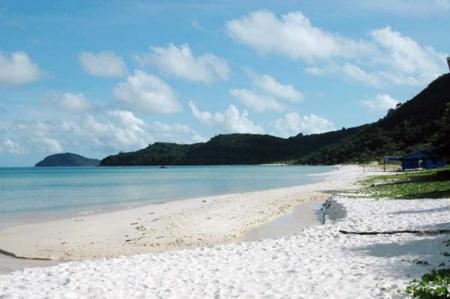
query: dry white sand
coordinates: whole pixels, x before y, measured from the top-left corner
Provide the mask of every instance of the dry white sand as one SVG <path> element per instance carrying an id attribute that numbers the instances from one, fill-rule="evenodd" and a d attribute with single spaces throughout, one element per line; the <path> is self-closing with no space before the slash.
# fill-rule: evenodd
<path id="1" fill-rule="evenodd" d="M 406 234 L 366 236 L 356 235 L 343 235 L 339 230 L 371 231 L 376 230 L 427 229 L 450 228 L 450 200 L 372 200 L 365 198 L 336 198 L 337 203 L 346 209 L 346 217 L 336 222 L 329 221 L 324 225 L 310 226 L 295 235 L 288 237 L 194 249 L 89 261 L 63 263 L 53 267 L 28 269 L 0 276 L 0 297 L 5 298 L 305 298 L 404 298 L 403 290 L 408 281 L 443 264 L 449 267 L 449 260 L 443 253 L 450 251 L 444 242 L 449 239 L 449 235 L 425 236 Z"/>
<path id="2" fill-rule="evenodd" d="M 354 180 L 362 175 L 361 168 L 353 166 L 346 166 L 332 172 L 322 174 L 324 182 L 294 187 L 184 200 L 100 214 L 11 227 L 0 231 L 0 249 L 20 257 L 33 258 L 44 258 L 56 260 L 75 260 L 118 256 L 190 248 L 235 242 L 247 231 L 289 212 L 294 207 L 307 200 L 326 199 L 331 195 L 324 192 L 352 188 Z"/>

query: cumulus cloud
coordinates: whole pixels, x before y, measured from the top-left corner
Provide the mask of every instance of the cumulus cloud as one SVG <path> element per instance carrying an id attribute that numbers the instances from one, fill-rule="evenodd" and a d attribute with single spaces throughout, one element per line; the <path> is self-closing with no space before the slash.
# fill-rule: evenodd
<path id="1" fill-rule="evenodd" d="M 89 52 L 81 52 L 79 59 L 82 66 L 85 71 L 90 74 L 95 76 L 104 77 L 118 77 L 126 75 L 127 70 L 126 66 L 123 60 L 118 55 L 111 51 L 102 51 L 97 53 Z"/>
<path id="2" fill-rule="evenodd" d="M 395 108 L 398 103 L 400 103 L 399 101 L 391 97 L 390 95 L 386 94 L 378 94 L 374 99 L 366 100 L 361 101 L 362 104 L 371 110 L 376 111 L 386 111 L 392 108 Z"/>
<path id="3" fill-rule="evenodd" d="M 337 33 L 327 31 L 312 25 L 309 19 L 300 12 L 293 12 L 277 17 L 271 11 L 264 10 L 251 13 L 241 18 L 228 21 L 225 28 L 232 39 L 263 53 L 275 53 L 306 62 L 308 73 L 316 75 L 342 75 L 342 77 L 376 87 L 381 87 L 386 84 L 405 85 L 424 85 L 445 71 L 445 55 L 428 46 L 421 45 L 415 40 L 387 27 L 371 31 L 368 37 L 358 40 L 344 37 Z"/>
<path id="4" fill-rule="evenodd" d="M 175 113 L 181 111 L 181 105 L 178 101 L 175 93 L 169 85 L 161 79 L 156 76 L 137 69 L 133 75 L 127 77 L 125 81 L 118 84 L 114 89 L 114 93 L 117 98 L 130 109 L 154 113 Z"/>
<path id="5" fill-rule="evenodd" d="M 289 112 L 282 117 L 274 121 L 273 125 L 279 135 L 286 137 L 292 136 L 296 135 L 300 133 L 307 134 L 316 134 L 331 131 L 335 129 L 334 124 L 328 120 L 314 114 L 307 115 L 301 116 L 294 112 Z"/>
<path id="6" fill-rule="evenodd" d="M 19 154 L 26 153 L 30 151 L 34 151 L 50 153 L 57 153 L 63 151 L 63 147 L 59 141 L 52 136 L 53 132 L 53 128 L 58 129 L 53 123 L 41 121 L 13 121 L 7 128 L 3 128 L 6 133 L 4 139 L 5 140 L 11 140 L 8 143 L 16 148 L 20 149 L 20 151 L 10 152 L 11 153 Z"/>
<path id="7" fill-rule="evenodd" d="M 219 80 L 225 80 L 229 77 L 230 70 L 226 60 L 209 53 L 203 54 L 196 57 L 195 58 L 188 44 L 184 44 L 179 47 L 173 44 L 169 44 L 167 48 L 161 47 L 153 47 L 150 54 L 140 55 L 136 57 L 137 61 L 142 65 L 150 64 L 156 67 L 163 73 L 187 80 L 197 82 L 205 82 L 207 83 Z"/>
<path id="8" fill-rule="evenodd" d="M 229 105 L 226 111 L 222 112 L 217 112 L 213 113 L 206 111 L 200 111 L 192 101 L 188 103 L 194 117 L 203 123 L 206 124 L 218 126 L 225 130 L 226 132 L 231 133 L 249 133 L 260 134 L 264 133 L 264 129 L 260 126 L 253 123 L 248 117 L 248 112 L 246 111 L 241 112 L 233 105 Z"/>
<path id="9" fill-rule="evenodd" d="M 380 47 L 383 54 L 377 57 L 377 61 L 382 64 L 386 65 L 387 69 L 385 77 L 395 83 L 400 84 L 408 84 L 417 85 L 423 82 L 427 82 L 435 78 L 443 72 L 445 65 L 445 55 L 434 50 L 433 48 L 421 46 L 418 42 L 395 31 L 388 27 L 372 31 L 371 36 L 376 44 Z"/>
<path id="10" fill-rule="evenodd" d="M 356 65 L 350 63 L 346 63 L 339 68 L 340 74 L 349 79 L 357 82 L 361 82 L 372 86 L 379 86 L 381 83 L 381 79 L 376 74 L 370 73 L 364 70 L 360 67 Z"/>
<path id="11" fill-rule="evenodd" d="M 250 90 L 244 89 L 233 89 L 229 91 L 231 95 L 241 101 L 245 105 L 253 109 L 258 112 L 269 111 L 281 111 L 285 108 L 277 101 L 273 98 L 269 96 L 258 94 Z"/>
<path id="12" fill-rule="evenodd" d="M 378 87 L 382 85 L 383 80 L 380 75 L 381 74 L 370 73 L 358 66 L 352 63 L 345 63 L 340 65 L 338 64 L 330 64 L 324 67 L 307 67 L 306 70 L 309 74 L 317 76 L 322 76 L 329 75 L 338 76 L 349 81 L 355 81 L 353 82 L 363 83 L 370 86 Z"/>
<path id="13" fill-rule="evenodd" d="M 50 92 L 50 103 L 52 106 L 64 111 L 72 112 L 76 113 L 83 112 L 90 110 L 92 106 L 85 96 L 80 93 L 74 94 L 76 93 L 62 92 Z"/>
<path id="14" fill-rule="evenodd" d="M 81 148 L 85 151 L 90 152 L 105 152 L 134 150 L 144 147 L 152 140 L 146 131 L 144 121 L 136 116 L 130 111 L 118 110 L 112 110 L 100 115 L 86 115 L 82 117 L 73 118 L 62 122 L 60 129 L 53 132 L 64 143 L 66 148 Z M 63 136 L 71 136 L 70 141 Z"/>
<path id="15" fill-rule="evenodd" d="M 325 31 L 313 26 L 308 18 L 298 11 L 285 14 L 279 18 L 270 11 L 266 10 L 259 10 L 251 13 L 239 19 L 230 20 L 226 24 L 226 29 L 229 35 L 235 40 L 243 44 L 251 47 L 263 53 L 279 53 L 295 59 L 303 59 L 311 62 L 318 59 L 327 59 L 337 57 L 351 57 L 367 51 L 369 45 L 363 42 L 356 41 L 342 37 L 338 34 Z"/>
<path id="16" fill-rule="evenodd" d="M 93 156 L 102 156 L 119 151 L 128 151 L 142 148 L 153 142 L 160 141 L 188 143 L 204 141 L 203 137 L 197 132 L 186 125 L 177 123 L 169 124 L 157 121 L 147 122 L 136 116 L 133 112 L 124 110 L 109 110 L 95 115 L 75 115 L 69 118 L 44 121 L 14 121 L 5 128 L 0 127 L 5 136 L 0 138 L 0 152 L 7 152 L 17 154 L 33 152 L 41 152 L 46 154 L 67 151 L 71 151 L 89 154 Z"/>
<path id="17" fill-rule="evenodd" d="M 67 124 L 67 129 L 69 132 L 78 133 L 79 139 L 85 138 L 95 140 L 97 145 L 106 151 L 117 150 L 132 150 L 141 148 L 153 142 L 161 141 L 187 143 L 196 142 L 204 140 L 202 136 L 188 126 L 181 124 L 168 124 L 157 121 L 147 122 L 135 115 L 132 111 L 118 110 L 112 110 L 101 116 L 88 116 L 83 119 L 73 121 Z"/>
<path id="18" fill-rule="evenodd" d="M 298 102 L 303 100 L 303 94 L 293 86 L 289 84 L 283 84 L 270 75 L 264 74 L 260 75 L 255 73 L 249 69 L 244 68 L 245 73 L 250 77 L 253 82 L 255 90 L 245 89 L 231 89 L 230 94 L 241 102 L 246 106 L 257 112 L 272 111 L 281 111 L 285 110 L 284 104 L 281 103 L 281 100 L 292 102 Z"/>
<path id="19" fill-rule="evenodd" d="M 191 143 L 204 142 L 206 139 L 200 134 L 196 131 L 191 128 L 187 125 L 183 124 L 168 124 L 157 121 L 152 123 L 150 133 L 158 137 L 157 141 L 167 141 L 181 143 Z"/>
<path id="20" fill-rule="evenodd" d="M 0 53 L 0 84 L 12 84 L 17 85 L 29 83 L 40 79 L 43 77 L 43 73 L 40 69 L 37 63 L 35 63 L 25 52 L 19 51 L 18 52 L 14 52 L 9 55 Z"/>
<path id="21" fill-rule="evenodd" d="M 251 74 L 254 84 L 261 89 L 274 97 L 283 99 L 291 101 L 299 101 L 303 100 L 304 96 L 300 91 L 290 84 L 285 84 L 281 83 L 271 76 L 266 74 L 260 75 L 255 74 Z"/>

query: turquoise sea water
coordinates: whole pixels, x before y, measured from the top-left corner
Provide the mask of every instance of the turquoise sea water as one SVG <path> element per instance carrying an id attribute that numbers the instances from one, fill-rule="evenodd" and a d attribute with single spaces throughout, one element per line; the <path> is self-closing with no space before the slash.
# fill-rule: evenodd
<path id="1" fill-rule="evenodd" d="M 329 171 L 329 167 L 319 166 L 181 166 L 162 169 L 157 167 L 91 167 L 69 168 L 0 168 L 0 226 L 5 226 L 42 218 L 66 216 L 94 212 L 101 210 L 127 207 L 196 197 L 267 189 L 314 183 L 321 179 L 309 175 Z"/>

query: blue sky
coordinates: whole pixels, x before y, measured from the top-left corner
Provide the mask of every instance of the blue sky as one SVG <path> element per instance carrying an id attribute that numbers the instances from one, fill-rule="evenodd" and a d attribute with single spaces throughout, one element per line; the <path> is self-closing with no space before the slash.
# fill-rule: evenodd
<path id="1" fill-rule="evenodd" d="M 265 133 L 286 137 L 300 133 L 309 134 L 354 126 L 374 121 L 385 115 L 389 108 L 414 96 L 432 80 L 448 70 L 444 58 L 449 54 L 450 0 L 349 1 L 87 1 L 82 4 L 78 1 L 3 1 L 0 5 L 0 166 L 27 166 L 52 153 L 67 151 L 99 158 L 122 151 L 136 150 L 156 141 L 164 141 L 188 143 L 204 141 L 219 133 Z"/>

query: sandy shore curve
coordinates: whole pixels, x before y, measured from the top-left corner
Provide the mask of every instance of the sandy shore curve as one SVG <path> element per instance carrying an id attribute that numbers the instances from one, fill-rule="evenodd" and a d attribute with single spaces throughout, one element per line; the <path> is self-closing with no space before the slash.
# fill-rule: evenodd
<path id="1" fill-rule="evenodd" d="M 0 231 L 0 249 L 22 258 L 46 259 L 63 261 L 102 258 L 208 246 L 231 243 L 239 240 L 245 232 L 288 213 L 296 206 L 308 200 L 324 200 L 329 198 L 334 191 L 354 188 L 354 181 L 363 175 L 360 167 L 354 166 L 343 166 L 328 173 L 320 174 L 323 178 L 322 182 L 313 184 L 262 191 L 240 193 L 183 200 L 99 214 L 10 227 Z"/>

